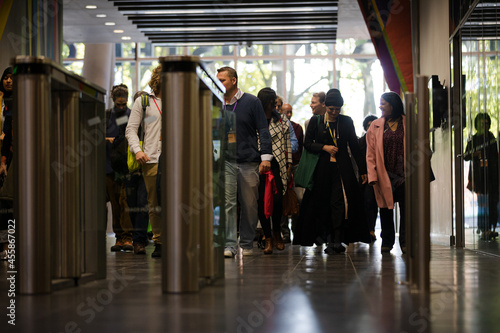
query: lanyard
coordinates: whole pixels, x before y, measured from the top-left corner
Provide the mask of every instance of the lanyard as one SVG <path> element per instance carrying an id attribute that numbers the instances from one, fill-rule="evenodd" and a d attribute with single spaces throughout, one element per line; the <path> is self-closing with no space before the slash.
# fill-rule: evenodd
<path id="1" fill-rule="evenodd" d="M 337 143 L 335 138 L 333 134 L 329 125 L 329 122 L 327 122 L 327 126 L 329 130 L 331 136 L 333 140 L 334 146 L 337 146 Z"/>
<path id="2" fill-rule="evenodd" d="M 234 105 L 232 112 L 235 112 L 236 107 L 238 102 L 238 100 L 237 100 Z M 224 110 L 226 110 L 226 106 L 227 106 L 226 102 L 224 102 Z"/>
<path id="3" fill-rule="evenodd" d="M 160 114 L 161 116 L 162 114 L 162 113 L 157 104 L 154 98 L 153 99 L 153 100 Z"/>

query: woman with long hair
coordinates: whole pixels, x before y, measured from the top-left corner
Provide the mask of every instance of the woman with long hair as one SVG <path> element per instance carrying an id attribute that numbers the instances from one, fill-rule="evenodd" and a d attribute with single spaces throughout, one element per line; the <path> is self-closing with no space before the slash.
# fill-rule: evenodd
<path id="1" fill-rule="evenodd" d="M 382 253 L 391 251 L 395 242 L 395 232 L 393 216 L 394 203 L 399 201 L 400 223 L 399 242 L 402 252 L 406 253 L 405 200 L 405 122 L 404 107 L 400 96 L 392 91 L 382 94 L 379 107 L 383 115 L 378 119 L 373 121 L 366 135 L 367 148 L 366 159 L 369 185 L 373 186 L 377 203 L 380 209 L 381 231 L 382 244 L 381 249 Z"/>
<path id="2" fill-rule="evenodd" d="M 265 241 L 264 254 L 272 254 L 274 245 L 279 251 L 284 250 L 285 246 L 281 233 L 281 220 L 283 208 L 282 204 L 283 196 L 287 188 L 287 184 L 291 173 L 292 159 L 292 152 L 288 120 L 284 114 L 280 114 L 276 109 L 276 92 L 270 88 L 264 88 L 259 91 L 258 97 L 262 104 L 269 126 L 269 131 L 271 135 L 273 159 L 271 162 L 271 170 L 276 186 L 276 192 L 273 196 L 273 211 L 271 217 L 266 217 L 264 207 L 266 178 L 268 175 L 264 174 L 260 176 L 258 207 L 259 218 L 265 237 Z M 272 219 L 272 232 L 271 225 L 270 218 Z"/>

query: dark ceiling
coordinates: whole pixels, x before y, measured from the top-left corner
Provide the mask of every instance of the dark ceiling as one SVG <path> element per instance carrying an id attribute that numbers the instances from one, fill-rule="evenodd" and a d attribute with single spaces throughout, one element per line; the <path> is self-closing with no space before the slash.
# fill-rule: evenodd
<path id="1" fill-rule="evenodd" d="M 500 35 L 500 2 L 488 0 L 484 0 L 477 4 L 477 5 L 462 28 L 462 38 L 465 40 L 488 39 L 497 39 Z"/>
<path id="2" fill-rule="evenodd" d="M 335 42 L 337 36 L 338 20 L 338 0 L 305 1 L 301 0 L 284 1 L 246 0 L 221 1 L 207 0 L 185 0 L 181 1 L 163 0 L 140 1 L 134 0 L 109 0 L 124 15 L 153 43 L 160 43 L 233 44 L 237 43 L 250 45 L 255 44 L 301 42 Z"/>

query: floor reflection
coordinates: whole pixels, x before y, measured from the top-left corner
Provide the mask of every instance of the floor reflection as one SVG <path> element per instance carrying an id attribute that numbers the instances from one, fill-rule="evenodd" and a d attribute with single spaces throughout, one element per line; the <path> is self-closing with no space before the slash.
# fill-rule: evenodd
<path id="1" fill-rule="evenodd" d="M 496 320 L 500 305 L 496 300 L 500 297 L 500 285 L 496 282 L 500 272 L 500 258 L 466 250 L 458 250 L 437 246 L 432 246 L 431 275 L 431 291 L 428 295 L 414 294 L 405 282 L 405 260 L 399 249 L 381 256 L 379 239 L 373 245 L 359 244 L 349 247 L 345 254 L 329 256 L 324 254 L 322 247 L 287 246 L 285 251 L 264 255 L 256 248 L 254 256 L 225 259 L 225 279 L 216 280 L 214 284 L 202 287 L 199 293 L 174 295 L 161 293 L 161 261 L 150 258 L 153 247 L 147 246 L 148 256 L 140 256 L 129 253 L 107 253 L 108 280 L 93 281 L 80 286 L 56 291 L 48 295 L 18 296 L 16 332 L 94 332 L 253 332 L 431 332 L 486 332 L 497 326 Z M 0 265 L 0 294 L 5 295 L 7 290 L 6 275 L 7 266 L 4 261 Z M 127 284 L 118 290 L 117 276 L 127 277 Z M 1 297 L 2 307 L 6 305 L 6 297 Z M 2 321 L 2 332 L 9 331 L 5 326 Z"/>

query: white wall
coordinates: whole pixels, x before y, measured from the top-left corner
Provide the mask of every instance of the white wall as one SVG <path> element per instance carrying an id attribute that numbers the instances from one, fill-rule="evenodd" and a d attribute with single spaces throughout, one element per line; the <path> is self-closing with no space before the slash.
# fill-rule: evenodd
<path id="1" fill-rule="evenodd" d="M 449 90 L 450 84 L 449 25 L 449 0 L 421 0 L 419 17 L 420 51 L 420 75 L 438 75 L 441 83 L 444 81 Z M 453 191 L 452 182 L 453 178 L 452 165 L 452 142 L 451 131 L 449 127 L 445 129 L 437 129 L 435 133 L 435 152 L 431 161 L 432 167 L 436 177 L 435 181 L 431 183 L 431 233 L 433 243 L 449 244 L 449 237 L 452 233 L 452 224 L 453 214 L 452 195 Z"/>

